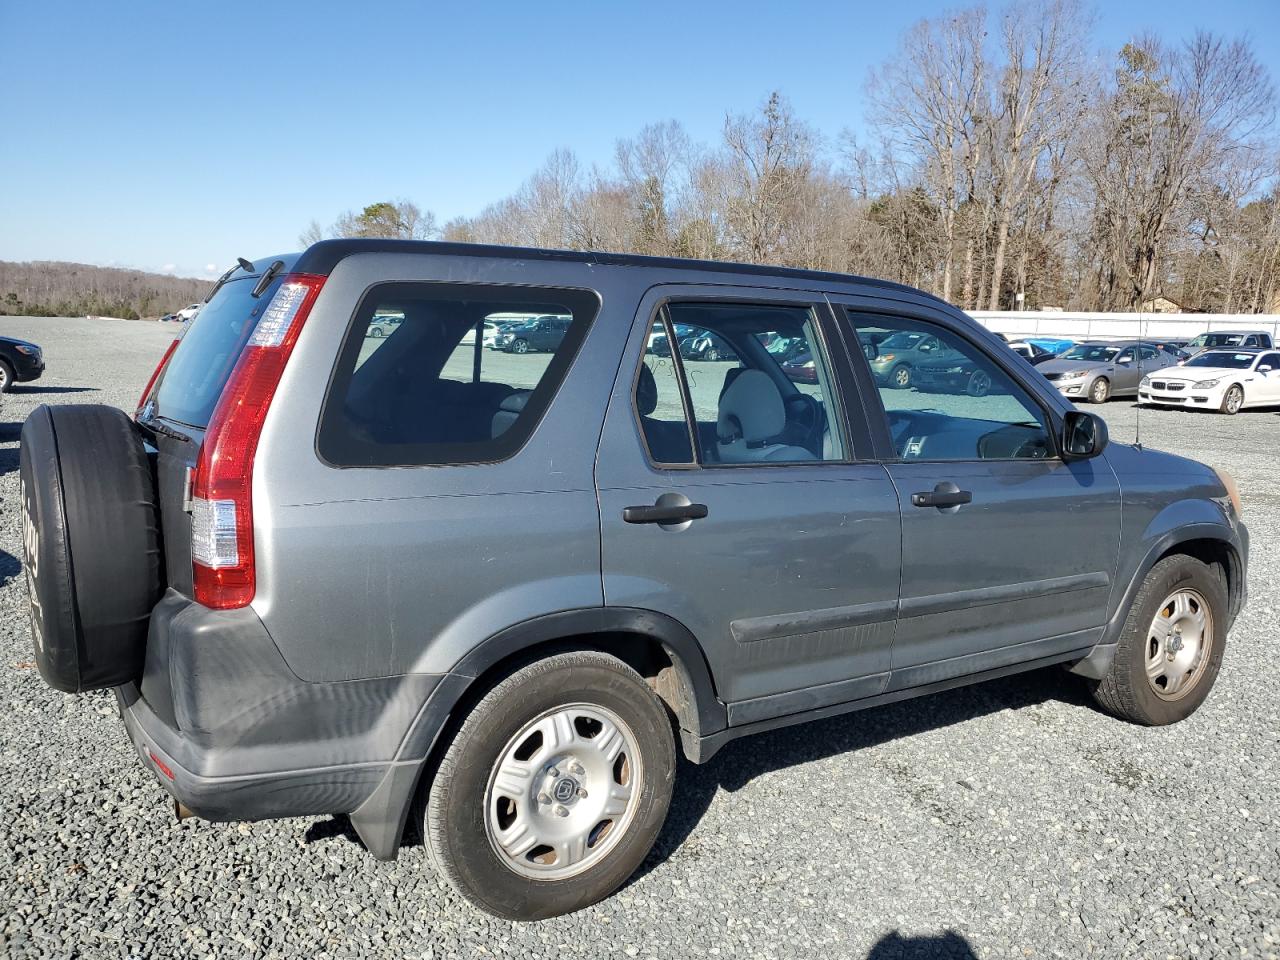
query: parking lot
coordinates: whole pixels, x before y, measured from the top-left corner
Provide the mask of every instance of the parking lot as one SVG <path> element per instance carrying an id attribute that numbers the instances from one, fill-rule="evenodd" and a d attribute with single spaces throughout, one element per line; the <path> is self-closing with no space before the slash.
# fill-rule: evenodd
<path id="1" fill-rule="evenodd" d="M 1175 410 L 1141 410 L 1142 442 L 1222 467 L 1237 477 L 1252 538 L 1250 601 L 1230 637 L 1219 682 L 1204 707 L 1185 724 L 1153 730 L 1126 725 L 1094 709 L 1077 680 L 1055 668 L 737 741 L 701 768 L 682 763 L 668 824 L 643 869 L 619 894 L 581 913 L 537 924 L 504 923 L 468 907 L 433 871 L 415 840 L 390 864 L 366 854 L 345 820 L 321 817 L 252 824 L 176 823 L 162 789 L 136 759 L 107 692 L 72 698 L 49 689 L 33 667 L 22 566 L 17 443 L 22 420 L 40 403 L 110 403 L 129 409 L 176 328 L 153 323 L 5 317 L 0 332 L 42 344 L 48 367 L 45 378 L 0 398 L 0 826 L 0 954 L 9 957 L 782 957 L 1280 957 L 1280 479 L 1280 408 L 1247 410 L 1234 417 Z M 1102 406 L 1114 442 L 1132 442 L 1140 417 L 1130 400 Z"/>

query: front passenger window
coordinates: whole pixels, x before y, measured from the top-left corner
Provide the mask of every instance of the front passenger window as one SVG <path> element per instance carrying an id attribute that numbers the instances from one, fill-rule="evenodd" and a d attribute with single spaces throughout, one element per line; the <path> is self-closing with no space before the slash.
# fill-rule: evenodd
<path id="1" fill-rule="evenodd" d="M 1047 415 L 1027 391 L 977 345 L 956 334 L 920 321 L 849 313 L 868 355 L 868 363 L 882 400 L 897 455 L 904 460 L 950 461 L 1001 459 L 1043 459 L 1054 455 Z M 931 343 L 930 351 L 910 350 L 907 345 Z"/>

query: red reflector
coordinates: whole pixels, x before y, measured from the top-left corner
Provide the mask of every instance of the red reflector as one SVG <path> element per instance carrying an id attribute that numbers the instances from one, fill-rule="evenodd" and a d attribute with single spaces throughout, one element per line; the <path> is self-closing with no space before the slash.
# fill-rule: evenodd
<path id="1" fill-rule="evenodd" d="M 138 403 L 135 419 L 146 404 L 161 374 L 168 364 L 179 343 L 179 339 L 175 338 L 169 345 L 147 383 Z"/>
<path id="2" fill-rule="evenodd" d="M 171 780 L 175 779 L 171 769 L 148 748 L 148 756 L 157 769 L 167 778 Z"/>

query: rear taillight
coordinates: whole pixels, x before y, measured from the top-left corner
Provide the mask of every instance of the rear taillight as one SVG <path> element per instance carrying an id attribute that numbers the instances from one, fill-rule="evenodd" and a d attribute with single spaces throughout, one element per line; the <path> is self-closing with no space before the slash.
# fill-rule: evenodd
<path id="1" fill-rule="evenodd" d="M 256 586 L 252 508 L 252 472 L 259 437 L 273 397 L 302 326 L 326 279 L 321 275 L 295 274 L 286 276 L 260 318 L 235 367 L 213 413 L 202 444 L 193 481 L 192 522 L 193 587 L 195 601 L 213 609 L 246 607 L 254 598 Z"/>
<path id="2" fill-rule="evenodd" d="M 146 405 L 161 375 L 170 361 L 180 341 L 176 337 L 166 349 L 161 359 L 148 381 L 139 401 L 135 416 L 135 421 Z"/>

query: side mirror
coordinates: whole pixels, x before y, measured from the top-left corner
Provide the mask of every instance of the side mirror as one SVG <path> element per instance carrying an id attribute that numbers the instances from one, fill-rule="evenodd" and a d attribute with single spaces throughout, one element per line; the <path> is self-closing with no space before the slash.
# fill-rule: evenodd
<path id="1" fill-rule="evenodd" d="M 1062 438 L 1062 453 L 1065 460 L 1087 459 L 1100 455 L 1109 441 L 1109 432 L 1105 421 L 1099 415 L 1076 410 L 1065 413 Z"/>
<path id="2" fill-rule="evenodd" d="M 879 355 L 878 345 L 873 342 L 867 342 L 862 345 L 863 353 L 867 360 L 875 360 Z"/>
<path id="3" fill-rule="evenodd" d="M 1265 365 L 1261 365 L 1256 369 L 1261 373 L 1269 373 L 1273 370 L 1272 366 L 1268 364 L 1263 364 Z"/>

